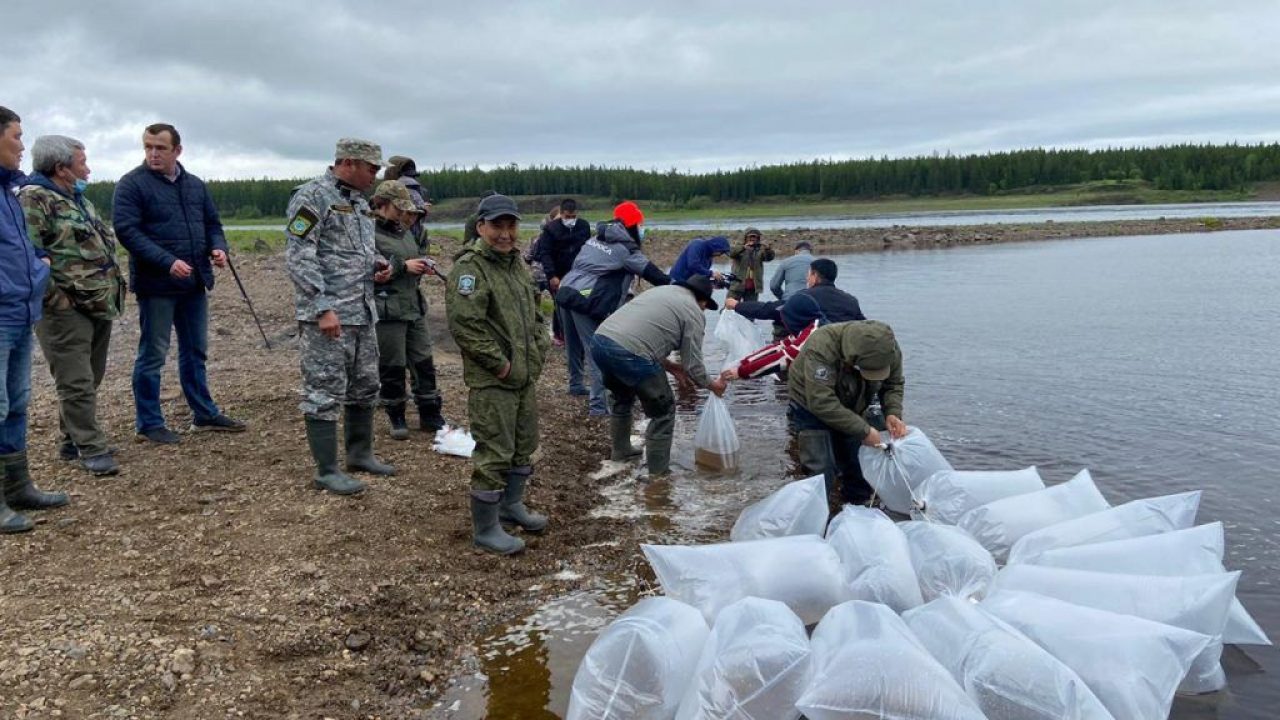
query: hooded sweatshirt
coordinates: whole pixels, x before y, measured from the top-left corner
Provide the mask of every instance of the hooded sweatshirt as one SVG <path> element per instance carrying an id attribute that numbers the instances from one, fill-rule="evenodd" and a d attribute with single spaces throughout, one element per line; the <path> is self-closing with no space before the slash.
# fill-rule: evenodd
<path id="1" fill-rule="evenodd" d="M 600 224 L 598 235 L 585 243 L 575 259 L 572 270 L 563 279 L 555 301 L 563 307 L 601 322 L 619 307 L 630 290 L 635 276 L 640 276 L 654 285 L 670 285 L 670 278 L 641 253 L 637 242 L 619 221 Z"/>
<path id="2" fill-rule="evenodd" d="M 696 238 L 689 243 L 677 259 L 670 272 L 672 282 L 683 282 L 693 275 L 711 276 L 713 258 L 718 254 L 728 254 L 730 250 L 730 245 L 727 237 L 721 236 L 706 238 Z"/>

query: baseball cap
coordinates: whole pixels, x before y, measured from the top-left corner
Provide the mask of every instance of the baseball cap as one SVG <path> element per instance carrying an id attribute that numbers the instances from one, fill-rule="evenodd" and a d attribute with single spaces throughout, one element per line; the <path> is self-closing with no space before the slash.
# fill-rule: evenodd
<path id="1" fill-rule="evenodd" d="M 760 230 L 754 227 L 749 227 L 745 229 L 743 235 L 744 239 L 751 236 L 762 237 L 762 234 Z"/>
<path id="2" fill-rule="evenodd" d="M 515 202 L 508 196 L 495 193 L 482 199 L 478 205 L 477 216 L 480 220 L 491 220 L 503 216 L 512 216 L 518 219 L 522 217 Z"/>
<path id="3" fill-rule="evenodd" d="M 387 163 L 388 167 L 395 169 L 400 176 L 405 177 L 416 177 L 418 173 L 415 161 L 409 157 L 396 155 L 388 159 Z"/>
<path id="4" fill-rule="evenodd" d="M 342 138 L 336 143 L 335 160 L 353 159 L 363 161 L 378 166 L 383 165 L 380 145 L 367 140 L 352 138 Z"/>
<path id="5" fill-rule="evenodd" d="M 372 197 L 386 199 L 395 207 L 403 211 L 418 213 L 423 212 L 416 204 L 405 186 L 396 180 L 390 180 L 379 183 Z"/>

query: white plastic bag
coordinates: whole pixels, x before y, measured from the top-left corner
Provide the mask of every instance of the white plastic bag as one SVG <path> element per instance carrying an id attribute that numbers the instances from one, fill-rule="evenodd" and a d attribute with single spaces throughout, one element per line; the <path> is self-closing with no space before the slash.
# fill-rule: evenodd
<path id="1" fill-rule="evenodd" d="M 979 600 L 984 596 L 991 581 L 996 576 L 997 568 L 993 556 L 965 531 L 957 527 L 921 521 L 909 521 L 898 524 L 906 538 L 924 602 L 929 602 L 941 596 L 953 596 L 958 598 Z"/>
<path id="2" fill-rule="evenodd" d="M 438 453 L 470 458 L 476 445 L 475 441 L 469 432 L 463 427 L 446 426 L 437 431 L 431 448 Z"/>
<path id="3" fill-rule="evenodd" d="M 807 479 L 790 482 L 768 496 L 744 509 L 731 530 L 730 538 L 733 542 L 795 535 L 822 535 L 826 527 L 829 512 L 824 477 L 819 475 Z"/>
<path id="4" fill-rule="evenodd" d="M 1043 490 L 1001 499 L 972 509 L 962 515 L 957 525 L 967 531 L 994 555 L 998 561 L 1002 561 L 1014 543 L 1026 534 L 1045 527 L 1106 509 L 1110 506 L 1096 487 L 1088 470 L 1083 470 L 1069 481 Z"/>
<path id="5" fill-rule="evenodd" d="M 941 597 L 902 616 L 915 636 L 948 671 L 989 718 L 1028 720 L 1113 720 L 1112 716 L 1078 675 L 1048 652 L 1002 621 L 970 602 L 953 597 Z"/>
<path id="6" fill-rule="evenodd" d="M 859 460 L 864 476 L 886 507 L 895 512 L 906 514 L 911 512 L 915 506 L 913 494 L 914 489 L 932 475 L 943 470 L 952 470 L 951 466 L 924 433 L 916 427 L 910 427 L 907 435 L 900 439 L 893 439 L 885 432 L 880 436 L 891 446 L 889 451 L 863 446 L 859 450 Z"/>
<path id="7" fill-rule="evenodd" d="M 795 702 L 808 683 L 810 664 L 810 646 L 804 623 L 782 603 L 758 598 L 745 598 L 725 608 L 719 615 L 700 656 L 697 668 L 676 714 L 676 720 L 797 720 L 801 715 L 795 708 Z"/>
<path id="8" fill-rule="evenodd" d="M 709 632 L 706 622 L 695 609 L 666 597 L 649 597 L 641 600 L 604 629 L 591 645 L 579 666 L 572 685 L 567 720 L 668 720 L 674 716 Z"/>
<path id="9" fill-rule="evenodd" d="M 1222 646 L 1221 637 L 1239 576 L 1239 572 L 1178 577 L 1105 573 L 1030 565 L 1013 565 L 1002 570 L 993 584 L 992 591 L 1004 590 L 1030 592 L 1080 605 L 1143 618 L 1211 636 L 1212 641 L 1196 658 L 1181 685 L 1183 692 L 1198 693 L 1213 692 L 1226 686 L 1226 677 L 1220 665 Z"/>
<path id="10" fill-rule="evenodd" d="M 810 720 L 846 720 L 870 718 L 891 718 L 895 720 L 985 720 L 982 713 L 951 676 L 926 650 L 897 615 L 885 605 L 854 600 L 832 608 L 815 630 L 811 640 L 813 656 L 812 681 L 797 702 L 797 708 Z"/>
<path id="11" fill-rule="evenodd" d="M 1194 524 L 1201 496 L 1200 490 L 1137 500 L 1071 520 L 1049 526 L 1024 535 L 1011 548 L 1008 559 L 1009 564 L 1024 562 L 1047 550 L 1115 540 L 1132 538 L 1189 528 Z"/>
<path id="12" fill-rule="evenodd" d="M 741 361 L 764 344 L 753 321 L 734 311 L 726 309 L 719 314 L 714 332 L 714 336 L 725 351 L 725 357 L 721 369 L 736 368 Z"/>
<path id="13" fill-rule="evenodd" d="M 843 581 L 851 598 L 882 603 L 899 612 L 919 605 L 923 602 L 907 539 L 898 525 L 879 510 L 847 504 L 828 526 L 827 541 L 834 549 L 840 560 Z"/>
<path id="14" fill-rule="evenodd" d="M 973 508 L 1007 497 L 1043 490 L 1045 485 L 1034 465 L 1021 470 L 1007 471 L 970 471 L 942 470 L 931 475 L 916 490 L 916 496 L 923 506 L 919 513 L 923 519 L 954 525 L 964 513 Z"/>
<path id="15" fill-rule="evenodd" d="M 709 393 L 694 437 L 695 455 L 695 464 L 711 470 L 735 470 L 738 466 L 740 444 L 733 421 L 727 406 L 721 398 Z"/>
<path id="16" fill-rule="evenodd" d="M 751 596 L 782 601 L 808 625 L 816 623 L 830 607 L 848 598 L 842 585 L 840 561 L 835 552 L 822 538 L 815 536 L 792 536 L 745 542 L 690 546 L 642 545 L 642 550 L 653 568 L 666 595 L 690 604 L 702 612 L 708 623 L 713 623 L 721 609 L 742 598 Z"/>
<path id="17" fill-rule="evenodd" d="M 1032 593 L 993 590 L 980 607 L 1013 626 L 1076 672 L 1117 720 L 1144 720 L 1168 717 L 1174 694 L 1194 659 L 1212 640 L 1206 635 L 1132 616 L 1081 606 Z"/>
<path id="18" fill-rule="evenodd" d="M 1130 539 L 1070 547 L 1047 551 L 1029 560 L 1031 564 L 1102 572 L 1172 576 L 1221 573 L 1226 572 L 1223 562 L 1225 542 L 1222 522 L 1215 522 L 1188 529 Z M 1223 638 L 1225 643 L 1271 645 L 1270 639 L 1238 600 L 1233 600 Z"/>

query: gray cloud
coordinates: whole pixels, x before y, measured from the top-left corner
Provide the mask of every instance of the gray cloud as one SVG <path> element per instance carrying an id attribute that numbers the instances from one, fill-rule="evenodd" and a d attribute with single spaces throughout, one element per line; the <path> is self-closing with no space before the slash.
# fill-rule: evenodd
<path id="1" fill-rule="evenodd" d="M 414 155 L 421 165 L 611 164 L 703 170 L 792 160 L 1012 149 L 1035 145 L 1092 147 L 1193 141 L 1273 141 L 1280 136 L 1280 56 L 1267 50 L 1280 29 L 1280 7 L 1273 2 L 1163 0 L 963 3 L 938 0 L 889 4 L 807 0 L 759 2 L 653 2 L 638 8 L 619 2 L 356 3 L 327 0 L 305 3 L 213 2 L 124 3 L 10 0 L 5 8 L 6 56 L 1 103 L 21 113 L 28 136 L 57 132 L 84 139 L 97 178 L 117 177 L 140 160 L 139 130 L 151 121 L 171 121 L 183 131 L 186 165 L 204 177 L 306 176 L 324 167 L 337 136 L 364 136 L 381 142 L 387 152 Z"/>

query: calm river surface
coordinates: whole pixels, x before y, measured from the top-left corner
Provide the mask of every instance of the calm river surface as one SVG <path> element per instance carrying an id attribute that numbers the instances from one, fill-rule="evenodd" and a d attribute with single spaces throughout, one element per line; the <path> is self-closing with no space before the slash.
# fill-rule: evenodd
<path id="1" fill-rule="evenodd" d="M 1200 522 L 1223 521 L 1227 529 L 1228 567 L 1244 571 L 1238 596 L 1274 639 L 1280 635 L 1280 405 L 1280 231 L 1248 231 L 1008 244 L 929 251 L 860 254 L 838 258 L 841 286 L 859 297 L 866 315 L 892 324 L 905 354 L 907 422 L 922 427 L 957 469 L 1013 469 L 1035 464 L 1048 482 L 1060 482 L 1086 466 L 1111 502 L 1202 488 Z M 645 568 L 619 578 L 588 578 L 589 590 L 558 600 L 486 642 L 476 674 L 465 678 L 438 708 L 439 717 L 554 718 L 563 716 L 577 662 L 598 630 L 646 589 Z M 793 467 L 787 454 L 779 388 L 770 379 L 735 385 L 730 399 L 744 453 L 743 471 L 731 478 L 694 472 L 690 440 L 697 420 L 692 404 L 682 411 L 675 457 L 682 470 L 670 483 L 619 486 L 610 511 L 633 513 L 669 542 L 723 541 L 740 508 L 776 488 Z M 1280 704 L 1280 649 L 1252 647 L 1224 655 L 1231 688 L 1222 694 L 1176 702 L 1174 718 L 1275 718 Z"/>

